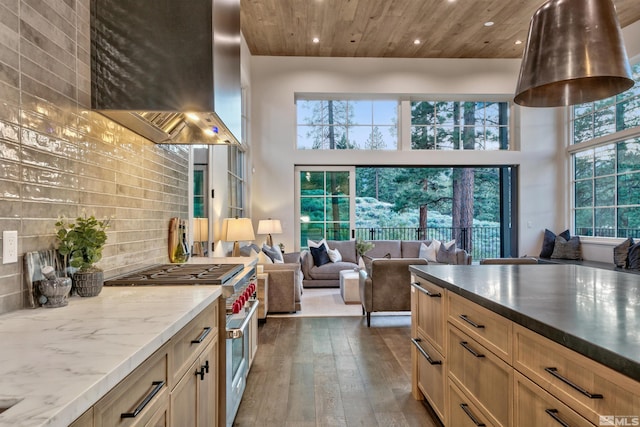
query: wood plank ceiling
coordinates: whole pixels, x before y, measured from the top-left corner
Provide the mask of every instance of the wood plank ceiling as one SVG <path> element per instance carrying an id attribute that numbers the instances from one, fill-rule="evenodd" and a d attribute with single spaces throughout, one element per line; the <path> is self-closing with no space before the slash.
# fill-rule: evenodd
<path id="1" fill-rule="evenodd" d="M 243 34 L 252 55 L 289 56 L 424 58 L 518 58 L 522 56 L 531 17 L 545 0 L 241 0 L 241 25 Z M 640 19 L 640 0 L 614 0 L 622 28 Z M 319 39 L 318 43 L 311 42 L 315 36 Z M 485 22 L 493 22 L 493 26 L 485 26 Z M 420 44 L 414 44 L 414 40 L 420 40 Z"/>

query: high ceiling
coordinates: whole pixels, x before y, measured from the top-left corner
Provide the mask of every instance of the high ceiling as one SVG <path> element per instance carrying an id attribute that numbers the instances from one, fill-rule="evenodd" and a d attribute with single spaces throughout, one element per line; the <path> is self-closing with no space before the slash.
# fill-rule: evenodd
<path id="1" fill-rule="evenodd" d="M 291 56 L 357 57 L 437 58 L 521 58 L 526 41 L 531 16 L 545 0 L 241 0 L 241 25 L 243 34 L 252 55 Z M 614 0 L 622 28 L 640 19 L 640 0 Z M 485 22 L 493 22 L 493 26 L 485 26 Z M 318 43 L 311 42 L 314 37 L 319 39 Z M 415 39 L 420 40 L 420 44 L 414 44 Z M 515 44 L 518 39 L 523 44 Z"/>

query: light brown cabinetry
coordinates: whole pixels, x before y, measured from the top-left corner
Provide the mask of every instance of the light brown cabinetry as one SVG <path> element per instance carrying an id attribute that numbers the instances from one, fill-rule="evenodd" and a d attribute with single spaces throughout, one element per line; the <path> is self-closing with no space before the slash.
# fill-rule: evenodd
<path id="1" fill-rule="evenodd" d="M 193 362 L 188 368 L 186 372 L 171 392 L 171 425 L 185 427 L 200 427 L 212 425 L 211 420 L 217 420 L 216 401 L 216 368 L 217 342 L 210 342 L 206 348 Z"/>
<path id="2" fill-rule="evenodd" d="M 165 344 L 94 405 L 94 427 L 131 427 L 135 426 L 140 427 L 145 425 L 157 411 L 168 407 L 168 400 L 169 390 L 167 386 L 170 344 Z"/>
<path id="3" fill-rule="evenodd" d="M 517 371 L 515 373 L 515 411 L 516 417 L 514 425 L 520 427 L 559 427 L 565 425 L 576 427 L 593 427 L 593 425 L 559 400 L 543 390 Z"/>
<path id="4" fill-rule="evenodd" d="M 219 309 L 220 300 L 216 300 L 186 325 L 158 350 L 140 365 L 70 426 L 75 427 L 181 427 L 185 426 L 204 427 L 218 426 L 219 422 Z"/>
<path id="5" fill-rule="evenodd" d="M 268 302 L 268 292 L 269 280 L 268 282 L 269 275 L 266 273 L 256 273 L 257 280 L 257 284 L 256 295 L 260 303 L 258 307 L 258 311 L 257 318 L 264 321 L 267 317 L 269 307 Z"/>
<path id="6" fill-rule="evenodd" d="M 485 425 L 497 427 L 539 427 L 568 425 L 576 427 L 601 425 L 605 416 L 636 417 L 640 414 L 640 383 L 591 359 L 526 328 L 456 293 L 438 286 L 419 277 L 412 287 L 412 392 L 416 399 L 426 399 L 446 427 Z M 442 362 L 434 365 L 428 361 Z"/>
<path id="7" fill-rule="evenodd" d="M 446 293 L 443 289 L 422 279 L 417 279 L 418 285 L 412 285 L 412 310 L 415 315 L 412 320 L 412 362 L 416 373 L 412 380 L 412 391 L 415 398 L 420 399 L 426 398 L 440 419 L 445 423 L 446 417 L 445 395 L 447 384 L 447 361 L 444 356 L 446 315 Z"/>
<path id="8" fill-rule="evenodd" d="M 449 422 L 445 425 L 459 427 L 476 427 L 480 426 L 491 427 L 496 427 L 489 420 L 465 395 L 454 383 L 450 382 L 448 390 L 449 414 Z"/>
<path id="9" fill-rule="evenodd" d="M 513 378 L 513 370 L 509 365 L 471 337 L 450 323 L 447 355 L 449 363 L 449 379 L 458 386 L 475 405 L 483 411 L 484 418 L 491 419 L 492 425 L 501 426 L 512 426 Z"/>
<path id="10" fill-rule="evenodd" d="M 514 329 L 515 340 L 514 351 L 514 367 L 542 388 L 562 401 L 595 425 L 600 424 L 600 416 L 613 415 L 630 416 L 640 416 L 640 383 L 621 374 L 523 327 L 516 325 Z"/>

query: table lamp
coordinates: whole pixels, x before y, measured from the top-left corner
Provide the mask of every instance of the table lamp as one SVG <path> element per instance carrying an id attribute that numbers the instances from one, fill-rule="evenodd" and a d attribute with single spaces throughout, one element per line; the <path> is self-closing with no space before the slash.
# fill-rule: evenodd
<path id="1" fill-rule="evenodd" d="M 253 241 L 255 237 L 252 225 L 251 219 L 247 218 L 237 218 L 231 219 L 232 218 L 226 220 L 226 236 L 225 240 L 234 242 L 232 253 L 233 258 L 240 256 L 240 250 L 239 241 Z"/>
<path id="2" fill-rule="evenodd" d="M 267 234 L 267 240 L 266 242 L 268 246 L 273 247 L 272 234 L 282 234 L 282 229 L 281 225 L 280 220 L 274 219 L 267 219 L 265 220 L 261 220 L 259 221 L 257 233 L 260 234 Z"/>
<path id="3" fill-rule="evenodd" d="M 205 256 L 207 255 L 207 250 L 206 245 L 209 240 L 208 225 L 208 218 L 194 218 L 194 247 L 193 251 L 194 255 Z"/>

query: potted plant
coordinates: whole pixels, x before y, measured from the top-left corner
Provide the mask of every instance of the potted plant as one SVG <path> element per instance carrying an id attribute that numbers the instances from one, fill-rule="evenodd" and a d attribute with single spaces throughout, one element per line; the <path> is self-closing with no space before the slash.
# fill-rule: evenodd
<path id="1" fill-rule="evenodd" d="M 364 270 L 365 266 L 364 259 L 365 253 L 374 248 L 376 246 L 371 242 L 358 239 L 356 241 L 356 249 L 358 256 L 359 254 L 358 260 L 359 268 Z"/>
<path id="2" fill-rule="evenodd" d="M 109 219 L 97 220 L 94 215 L 88 216 L 84 214 L 73 222 L 64 218 L 59 219 L 56 223 L 57 233 L 57 238 L 59 242 L 58 251 L 64 258 L 65 275 L 66 274 L 67 265 L 77 270 L 72 274 L 73 287 L 79 296 L 96 296 L 101 292 L 104 278 L 102 270 L 95 265 L 102 257 L 102 251 L 107 239 L 106 230 L 109 226 Z"/>

